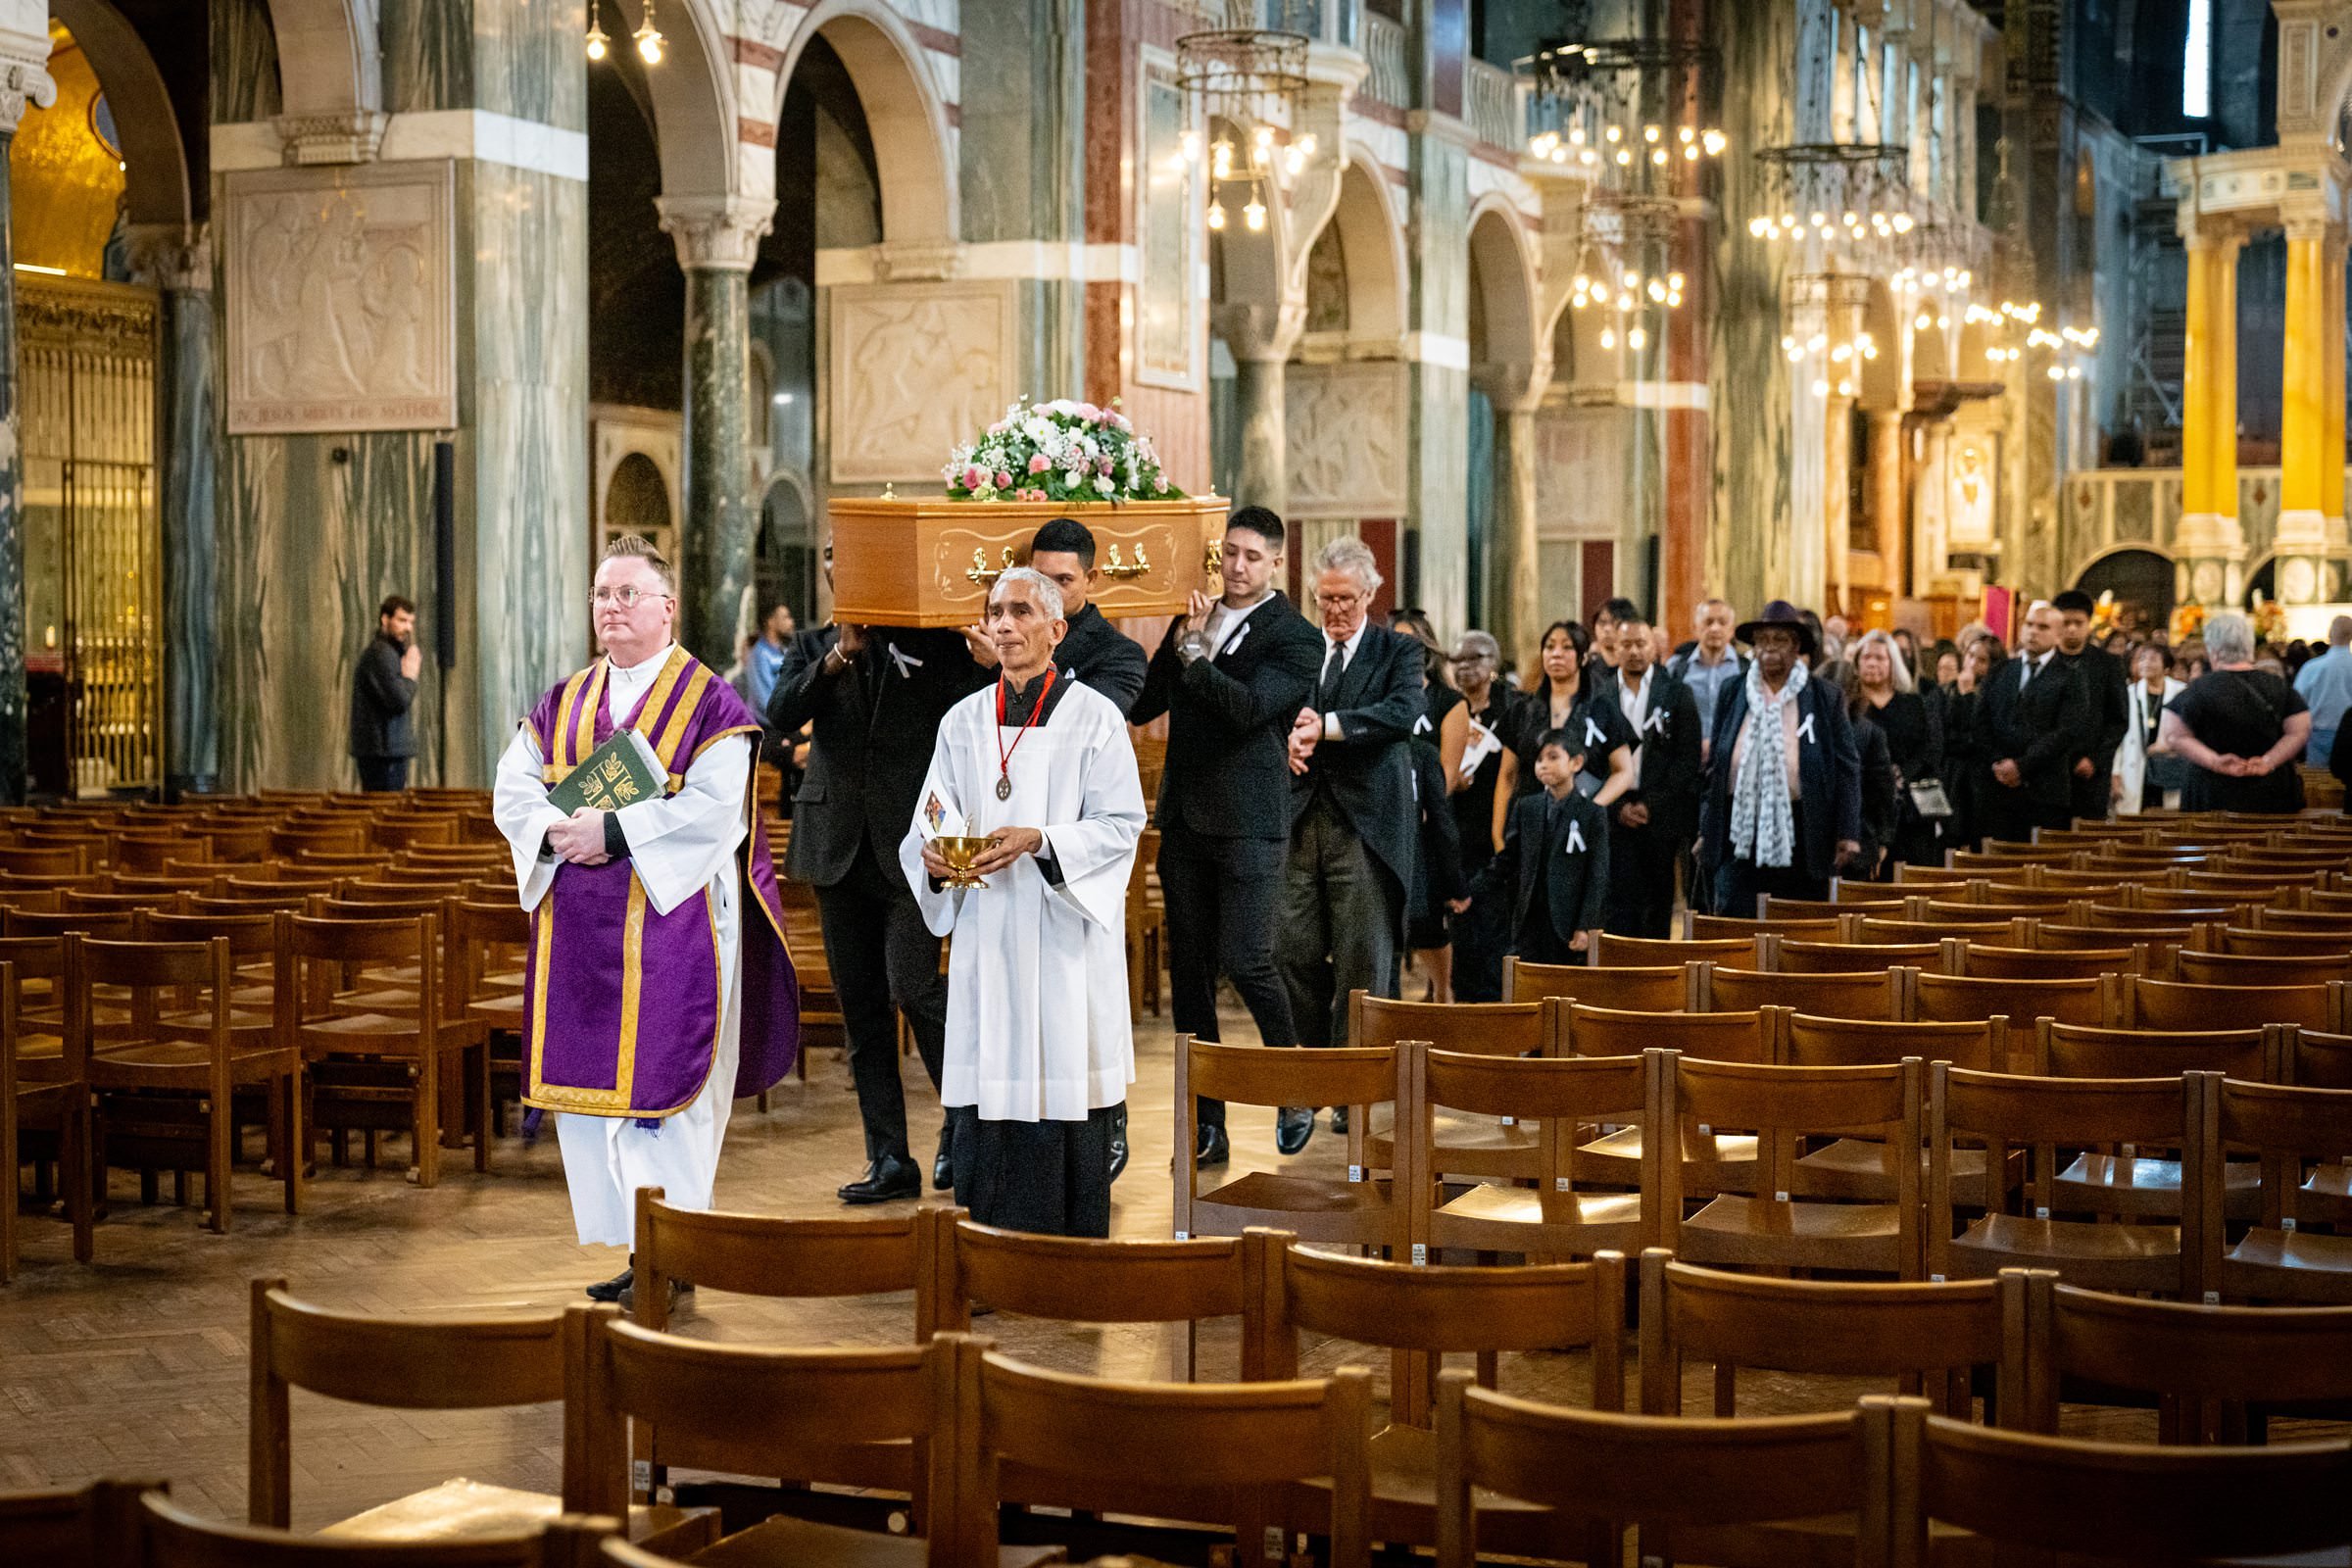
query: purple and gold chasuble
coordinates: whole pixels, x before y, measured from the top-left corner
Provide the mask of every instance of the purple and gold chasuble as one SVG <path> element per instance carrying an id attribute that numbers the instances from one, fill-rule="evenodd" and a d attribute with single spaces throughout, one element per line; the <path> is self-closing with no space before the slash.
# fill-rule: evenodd
<path id="1" fill-rule="evenodd" d="M 630 860 L 592 866 L 564 863 L 533 912 L 524 1024 L 530 1056 L 526 1105 L 611 1117 L 661 1118 L 682 1110 L 700 1095 L 713 1067 L 721 1019 L 718 931 L 708 888 L 698 890 L 665 914 L 654 910 Z M 741 1039 L 734 1096 L 762 1093 L 791 1070 L 798 1049 L 798 985 L 783 940 L 784 917 L 762 821 L 747 775 L 744 792 L 751 824 L 738 855 L 744 903 L 740 917 Z M 760 733 L 760 725 L 731 686 L 679 648 L 674 650 L 627 721 L 652 744 L 674 796 L 696 757 L 724 736 Z M 615 732 L 605 702 L 607 662 L 602 659 L 546 693 L 527 719 L 546 760 L 542 779 L 551 789 Z"/>

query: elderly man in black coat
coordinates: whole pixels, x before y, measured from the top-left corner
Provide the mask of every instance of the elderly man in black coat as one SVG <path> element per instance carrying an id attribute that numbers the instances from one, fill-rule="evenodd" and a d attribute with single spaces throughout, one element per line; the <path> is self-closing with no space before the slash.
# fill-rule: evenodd
<path id="1" fill-rule="evenodd" d="M 1383 580 L 1369 547 L 1352 537 L 1334 540 L 1317 553 L 1309 573 L 1322 618 L 1321 675 L 1315 693 L 1291 729 L 1290 852 L 1277 950 L 1302 1045 L 1346 1046 L 1349 993 L 1356 989 L 1391 999 L 1397 994 L 1405 890 L 1410 886 L 1419 819 L 1409 746 L 1414 723 L 1425 714 L 1422 644 L 1370 622 L 1371 604 Z M 1313 1132 L 1313 1107 L 1284 1107 L 1278 1114 L 1277 1149 L 1294 1153 Z"/>
<path id="2" fill-rule="evenodd" d="M 1813 678 L 1799 659 L 1817 651 L 1818 635 L 1796 609 L 1778 600 L 1736 634 L 1755 653 L 1745 677 L 1725 690 L 1714 718 L 1700 843 L 1701 869 L 1714 875 L 1721 913 L 1753 918 L 1761 895 L 1823 900 L 1838 865 L 1860 854 L 1860 756 L 1839 686 Z"/>

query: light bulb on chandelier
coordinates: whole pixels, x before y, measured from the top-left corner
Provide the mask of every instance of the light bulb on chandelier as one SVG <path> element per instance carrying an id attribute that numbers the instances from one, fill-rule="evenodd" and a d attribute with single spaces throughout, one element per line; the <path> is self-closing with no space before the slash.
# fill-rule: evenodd
<path id="1" fill-rule="evenodd" d="M 1222 231 L 1226 225 L 1226 214 L 1221 202 L 1213 201 L 1209 204 L 1206 214 L 1206 226 L 1213 231 Z"/>
<path id="2" fill-rule="evenodd" d="M 1247 227 L 1252 231 L 1263 231 L 1266 221 L 1266 207 L 1254 198 L 1244 207 L 1244 214 Z"/>
<path id="3" fill-rule="evenodd" d="M 644 0 L 640 26 L 633 35 L 638 53 L 647 65 L 660 65 L 663 56 L 664 39 L 654 21 L 655 5 L 654 0 Z"/>

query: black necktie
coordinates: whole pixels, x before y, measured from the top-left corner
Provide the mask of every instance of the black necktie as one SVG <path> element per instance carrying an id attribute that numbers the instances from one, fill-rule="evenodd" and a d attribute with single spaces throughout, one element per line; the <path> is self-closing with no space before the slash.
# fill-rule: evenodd
<path id="1" fill-rule="evenodd" d="M 1334 641 L 1324 669 L 1320 689 L 1319 706 L 1327 711 L 1333 707 L 1346 666 L 1344 642 Z"/>

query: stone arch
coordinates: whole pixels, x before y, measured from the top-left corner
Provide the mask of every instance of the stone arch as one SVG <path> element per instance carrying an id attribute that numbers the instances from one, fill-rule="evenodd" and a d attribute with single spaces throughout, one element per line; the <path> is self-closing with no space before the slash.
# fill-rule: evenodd
<path id="1" fill-rule="evenodd" d="M 1384 172 L 1368 149 L 1351 144 L 1329 223 L 1337 233 L 1347 261 L 1348 295 L 1348 344 L 1352 355 L 1391 357 L 1402 349 L 1406 323 L 1405 310 L 1407 268 L 1401 222 L 1392 201 Z"/>
<path id="2" fill-rule="evenodd" d="M 2142 542 L 2119 544 L 2098 552 L 2082 563 L 2074 577 L 2073 587 L 2096 597 L 2103 591 L 2114 591 L 2119 602 L 2141 603 L 2139 595 L 2145 594 L 2144 606 L 2159 628 L 2164 626 L 2176 602 L 2176 562 L 2172 554 L 2160 547 Z"/>
<path id="3" fill-rule="evenodd" d="M 125 169 L 126 220 L 132 224 L 186 225 L 193 216 L 187 158 L 174 110 L 155 60 L 130 24 L 109 0 L 52 0 L 50 14 L 66 25 L 88 60 L 111 108 Z"/>
<path id="4" fill-rule="evenodd" d="M 787 44 L 769 113 L 771 122 L 780 118 L 785 91 L 808 40 L 821 34 L 848 70 L 864 113 L 880 177 L 885 245 L 953 245 L 960 239 L 959 203 L 945 107 L 920 46 L 898 15 L 878 0 L 820 0 L 796 28 Z"/>
<path id="5" fill-rule="evenodd" d="M 1520 216 L 1501 195 L 1491 193 L 1472 208 L 1468 242 L 1471 291 L 1484 326 L 1483 342 L 1473 345 L 1473 372 L 1531 375 L 1541 357 L 1547 358 L 1544 336 L 1538 330 L 1534 257 Z"/>
<path id="6" fill-rule="evenodd" d="M 282 113 L 288 118 L 378 112 L 383 108 L 378 0 L 267 0 L 280 63 Z"/>
<path id="7" fill-rule="evenodd" d="M 766 194 L 765 190 L 746 190 L 743 170 L 748 161 L 772 171 L 772 159 L 746 161 L 737 155 L 739 116 L 734 106 L 731 46 L 710 0 L 683 0 L 660 13 L 667 21 L 665 56 L 660 68 L 643 72 L 644 87 L 656 126 L 663 197 L 668 198 L 708 198 Z"/>

